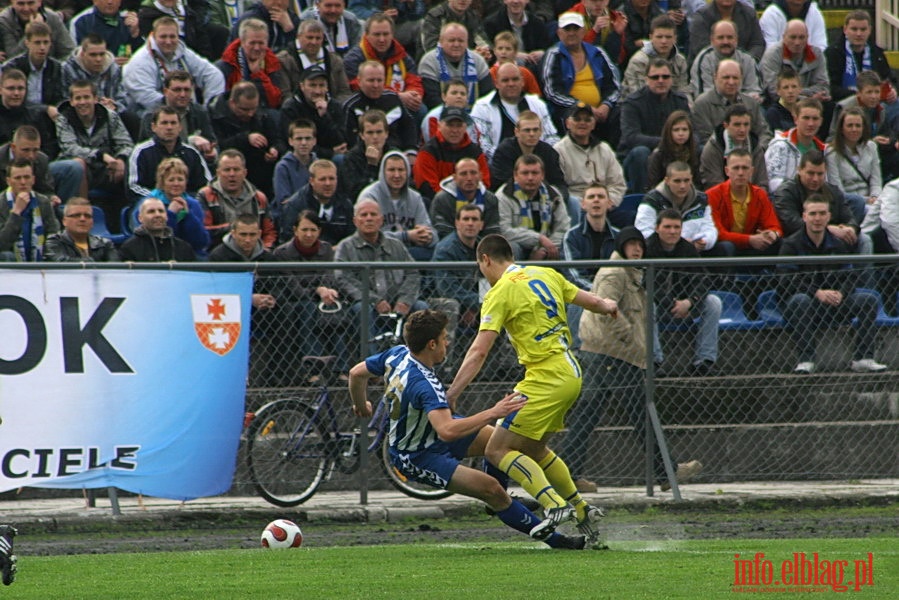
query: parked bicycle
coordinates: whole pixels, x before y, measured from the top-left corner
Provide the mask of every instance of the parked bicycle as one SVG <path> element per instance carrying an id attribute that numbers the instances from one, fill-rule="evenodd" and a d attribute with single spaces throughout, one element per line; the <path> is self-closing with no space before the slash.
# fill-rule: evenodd
<path id="1" fill-rule="evenodd" d="M 275 400 L 258 409 L 251 417 L 246 434 L 246 458 L 251 480 L 257 492 L 270 503 L 284 507 L 296 506 L 310 499 L 322 483 L 329 480 L 335 472 L 351 474 L 359 469 L 361 447 L 365 439 L 360 429 L 341 431 L 329 388 L 337 378 L 332 366 L 337 357 L 304 357 L 301 367 L 320 376 L 321 385 L 317 392 Z M 418 483 L 404 476 L 390 463 L 388 434 L 389 416 L 387 404 L 382 396 L 365 431 L 374 431 L 373 439 L 365 450 L 370 453 L 376 452 L 382 467 L 392 485 L 405 494 L 418 499 L 442 499 L 452 494 L 447 491 Z M 400 332 L 402 319 L 397 319 Z"/>

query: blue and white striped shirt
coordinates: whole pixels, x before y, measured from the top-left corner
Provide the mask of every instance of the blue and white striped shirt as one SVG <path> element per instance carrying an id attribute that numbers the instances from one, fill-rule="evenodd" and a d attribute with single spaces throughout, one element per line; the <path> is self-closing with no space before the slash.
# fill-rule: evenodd
<path id="1" fill-rule="evenodd" d="M 389 440 L 390 446 L 400 452 L 417 452 L 428 448 L 438 441 L 438 437 L 427 416 L 431 410 L 449 408 L 445 395 L 444 387 L 433 370 L 415 359 L 406 346 L 400 345 L 366 359 L 366 366 L 369 372 L 375 375 L 384 377 L 386 385 L 385 394 L 389 402 L 390 423 Z"/>

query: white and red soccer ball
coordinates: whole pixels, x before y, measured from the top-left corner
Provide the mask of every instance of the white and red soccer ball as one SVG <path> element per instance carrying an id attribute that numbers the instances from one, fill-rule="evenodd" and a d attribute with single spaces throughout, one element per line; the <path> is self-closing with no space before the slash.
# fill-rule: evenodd
<path id="1" fill-rule="evenodd" d="M 296 548 L 301 546 L 303 541 L 303 535 L 299 526 L 292 521 L 285 519 L 278 519 L 271 522 L 266 526 L 261 535 L 261 544 L 263 548 L 281 549 L 282 548 Z"/>

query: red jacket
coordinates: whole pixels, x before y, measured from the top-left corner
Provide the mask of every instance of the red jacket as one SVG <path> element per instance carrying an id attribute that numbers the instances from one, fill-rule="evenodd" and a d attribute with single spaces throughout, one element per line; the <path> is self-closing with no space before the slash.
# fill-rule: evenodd
<path id="1" fill-rule="evenodd" d="M 372 47 L 364 35 L 360 41 L 360 48 L 365 60 L 372 60 L 383 63 L 385 70 L 385 88 L 398 93 L 408 91 L 417 91 L 423 99 L 424 89 L 421 77 L 413 71 L 416 67 L 414 60 L 410 57 L 403 46 L 394 39 L 392 43 L 392 47 L 388 52 L 388 56 L 382 59 Z M 393 80 L 394 74 L 394 68 L 399 69 L 403 75 L 402 85 Z M 358 91 L 358 73 L 349 83 L 352 90 Z"/>
<path id="2" fill-rule="evenodd" d="M 712 216 L 718 232 L 718 241 L 730 241 L 739 249 L 749 248 L 749 236 L 760 231 L 769 230 L 776 231 L 779 236 L 783 236 L 783 231 L 773 206 L 766 192 L 763 188 L 750 184 L 750 199 L 747 209 L 745 223 L 745 233 L 733 231 L 734 223 L 731 195 L 731 180 L 727 180 L 707 190 L 708 204 L 712 211 Z"/>
<path id="3" fill-rule="evenodd" d="M 276 109 L 280 107 L 282 102 L 282 91 L 273 80 L 273 75 L 282 69 L 280 62 L 272 50 L 267 48 L 265 57 L 263 70 L 250 74 L 250 81 L 257 85 L 265 96 L 264 104 L 270 108 Z M 230 91 L 235 84 L 243 80 L 243 76 L 238 59 L 238 51 L 240 47 L 240 39 L 235 39 L 226 47 L 219 62 L 230 67 L 230 72 L 224 69 L 226 77 L 226 89 Z"/>
<path id="4" fill-rule="evenodd" d="M 419 151 L 413 166 L 413 176 L 416 188 L 427 198 L 431 198 L 440 191 L 440 182 L 448 176 L 453 175 L 456 162 L 464 158 L 473 158 L 479 163 L 482 182 L 489 188 L 490 184 L 490 172 L 487 160 L 479 145 L 472 142 L 466 132 L 459 145 L 454 147 L 449 144 L 438 129 L 435 134 Z"/>

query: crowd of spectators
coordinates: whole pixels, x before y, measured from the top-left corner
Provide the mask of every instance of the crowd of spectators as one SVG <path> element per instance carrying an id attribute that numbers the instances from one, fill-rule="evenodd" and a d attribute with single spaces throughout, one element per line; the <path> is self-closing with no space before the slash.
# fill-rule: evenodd
<path id="1" fill-rule="evenodd" d="M 226 260 L 401 261 L 470 260 L 474 240 L 487 233 L 503 233 L 521 260 L 608 259 L 620 227 L 635 225 L 646 240 L 646 256 L 725 256 L 796 251 L 803 244 L 780 242 L 797 234 L 817 248 L 803 221 L 809 196 L 829 203 L 823 244 L 858 253 L 899 251 L 899 106 L 896 81 L 872 35 L 873 17 L 866 11 L 850 11 L 841 32 L 828 39 L 819 7 L 809 0 L 777 0 L 758 15 L 749 0 L 694 2 L 643 0 L 563 2 L 516 0 L 376 3 L 364 0 L 260 1 L 238 8 L 222 2 L 83 0 L 55 11 L 49 0 L 13 0 L 0 14 L 0 163 L 8 184 L 0 210 L 0 257 L 6 260 Z M 262 312 L 285 303 L 299 321 L 314 324 L 314 307 L 343 303 L 356 316 L 363 286 L 370 289 L 372 317 L 424 306 L 429 297 L 452 296 L 465 326 L 475 323 L 478 278 L 434 276 L 398 270 L 362 282 L 352 270 L 256 293 L 253 307 Z M 706 288 L 666 299 L 661 312 L 710 324 L 722 308 Z M 709 325 L 703 327 L 693 366 L 698 375 L 711 372 L 718 352 Z M 117 249 L 83 230 L 98 211 L 111 232 L 130 238 Z M 594 274 L 573 268 L 572 281 L 589 290 Z M 888 310 L 896 310 L 895 276 L 884 289 Z M 871 356 L 852 362 L 860 370 L 881 370 Z M 303 353 L 322 350 L 311 338 L 301 344 Z M 627 195 L 640 195 L 639 208 L 622 205 Z"/>

